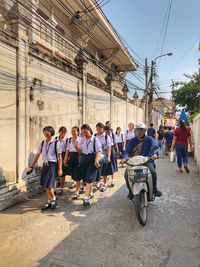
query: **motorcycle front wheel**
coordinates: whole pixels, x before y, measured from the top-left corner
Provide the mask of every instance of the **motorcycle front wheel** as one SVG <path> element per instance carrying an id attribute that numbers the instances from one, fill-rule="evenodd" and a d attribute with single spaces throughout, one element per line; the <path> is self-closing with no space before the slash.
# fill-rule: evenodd
<path id="1" fill-rule="evenodd" d="M 138 195 L 134 195 L 134 203 L 136 215 L 138 221 L 143 227 L 146 224 L 148 215 L 148 207 L 147 192 L 145 190 L 141 190 Z"/>

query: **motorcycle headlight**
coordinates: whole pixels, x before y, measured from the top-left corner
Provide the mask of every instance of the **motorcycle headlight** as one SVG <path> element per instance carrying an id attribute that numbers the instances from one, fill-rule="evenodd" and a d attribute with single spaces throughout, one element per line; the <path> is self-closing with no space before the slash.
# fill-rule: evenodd
<path id="1" fill-rule="evenodd" d="M 132 158 L 128 160 L 127 164 L 129 165 L 136 166 L 141 165 L 147 162 L 148 160 L 148 158 L 147 157 L 139 156 L 136 156 L 132 157 Z"/>

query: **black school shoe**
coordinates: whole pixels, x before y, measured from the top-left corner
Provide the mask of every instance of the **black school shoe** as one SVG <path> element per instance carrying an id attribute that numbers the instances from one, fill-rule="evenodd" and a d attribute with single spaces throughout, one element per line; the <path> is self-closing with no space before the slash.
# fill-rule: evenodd
<path id="1" fill-rule="evenodd" d="M 186 166 L 184 166 L 186 173 L 190 173 L 190 171 L 188 167 Z"/>
<path id="2" fill-rule="evenodd" d="M 129 192 L 127 196 L 127 199 L 132 200 L 133 200 L 134 196 L 132 192 Z"/>
<path id="3" fill-rule="evenodd" d="M 57 195 L 62 195 L 63 194 L 63 190 L 59 190 L 57 193 Z M 55 194 L 55 193 L 54 192 L 54 194 Z"/>
<path id="4" fill-rule="evenodd" d="M 55 209 L 57 205 L 57 201 L 56 200 L 52 200 L 50 206 L 51 206 L 51 210 L 54 210 Z"/>
<path id="5" fill-rule="evenodd" d="M 88 207 L 86 206 L 90 206 L 90 202 L 89 199 L 84 199 L 83 202 L 83 206 Z"/>
<path id="6" fill-rule="evenodd" d="M 158 190 L 157 189 L 154 193 L 154 196 L 157 197 L 161 197 L 162 196 L 162 192 Z"/>
<path id="7" fill-rule="evenodd" d="M 51 208 L 51 203 L 46 203 L 44 207 L 41 208 L 42 211 L 44 211 Z"/>

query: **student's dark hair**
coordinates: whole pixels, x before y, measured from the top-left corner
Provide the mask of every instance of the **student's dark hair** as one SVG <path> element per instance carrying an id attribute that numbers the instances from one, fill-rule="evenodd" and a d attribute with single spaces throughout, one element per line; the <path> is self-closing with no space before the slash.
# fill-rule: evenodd
<path id="1" fill-rule="evenodd" d="M 168 130 L 172 130 L 172 127 L 170 126 L 168 126 Z"/>
<path id="2" fill-rule="evenodd" d="M 81 130 L 85 129 L 90 131 L 91 134 L 93 134 L 93 132 L 91 128 L 88 124 L 84 124 L 81 126 Z"/>
<path id="3" fill-rule="evenodd" d="M 120 128 L 121 130 L 121 127 L 117 127 L 116 130 L 116 135 L 117 133 L 117 132 Z"/>
<path id="4" fill-rule="evenodd" d="M 106 131 L 111 131 L 111 127 L 107 125 L 106 125 L 104 129 Z"/>
<path id="5" fill-rule="evenodd" d="M 72 129 L 76 129 L 79 134 L 80 131 L 78 126 L 73 126 Z"/>
<path id="6" fill-rule="evenodd" d="M 96 127 L 103 128 L 104 130 L 105 127 L 103 123 L 100 122 L 96 124 Z"/>
<path id="7" fill-rule="evenodd" d="M 55 135 L 55 131 L 53 127 L 51 126 L 46 126 L 45 128 L 44 126 L 43 132 L 47 131 L 51 133 L 51 136 L 54 136 Z"/>
<path id="8" fill-rule="evenodd" d="M 186 124 L 184 120 L 180 120 L 180 128 L 181 128 L 184 130 L 182 131 L 186 131 Z"/>
<path id="9" fill-rule="evenodd" d="M 67 130 L 65 126 L 61 126 L 59 129 L 59 132 L 67 132 Z"/>
<path id="10" fill-rule="evenodd" d="M 153 123 L 150 123 L 150 127 L 153 127 Z"/>
<path id="11" fill-rule="evenodd" d="M 112 121 L 106 121 L 105 125 L 108 126 L 106 125 Z"/>
<path id="12" fill-rule="evenodd" d="M 167 130 L 167 126 L 164 126 L 164 130 Z"/>

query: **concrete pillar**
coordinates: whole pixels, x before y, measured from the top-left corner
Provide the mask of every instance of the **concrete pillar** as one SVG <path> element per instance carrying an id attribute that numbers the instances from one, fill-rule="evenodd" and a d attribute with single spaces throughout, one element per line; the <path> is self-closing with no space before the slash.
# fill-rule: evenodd
<path id="1" fill-rule="evenodd" d="M 77 63 L 77 68 L 80 74 L 80 78 L 82 79 L 82 93 L 81 97 L 82 99 L 81 104 L 78 108 L 80 113 L 80 124 L 83 124 L 87 122 L 86 118 L 87 100 L 87 75 L 86 66 L 88 62 L 87 57 L 87 56 L 86 52 L 82 49 L 80 49 L 75 59 L 76 65 Z"/>
<path id="2" fill-rule="evenodd" d="M 107 84 L 107 89 L 109 90 L 110 94 L 110 120 L 112 124 L 113 121 L 113 96 L 114 92 L 112 84 L 113 78 L 114 78 L 112 73 L 108 73 L 108 74 L 105 80 Z"/>
<path id="3" fill-rule="evenodd" d="M 19 18 L 17 32 L 19 40 L 18 44 L 17 55 L 17 60 L 16 64 L 17 70 L 17 109 L 17 161 L 18 177 L 17 181 L 20 182 L 24 181 L 20 179 L 24 177 L 26 170 L 27 165 L 28 151 L 29 133 L 28 128 L 29 120 L 27 107 L 28 107 L 27 103 L 28 99 L 27 88 L 27 79 L 28 57 L 28 48 L 27 44 L 28 40 L 27 29 L 24 25 Z M 23 14 L 27 11 L 22 6 L 18 3 L 18 12 Z"/>

